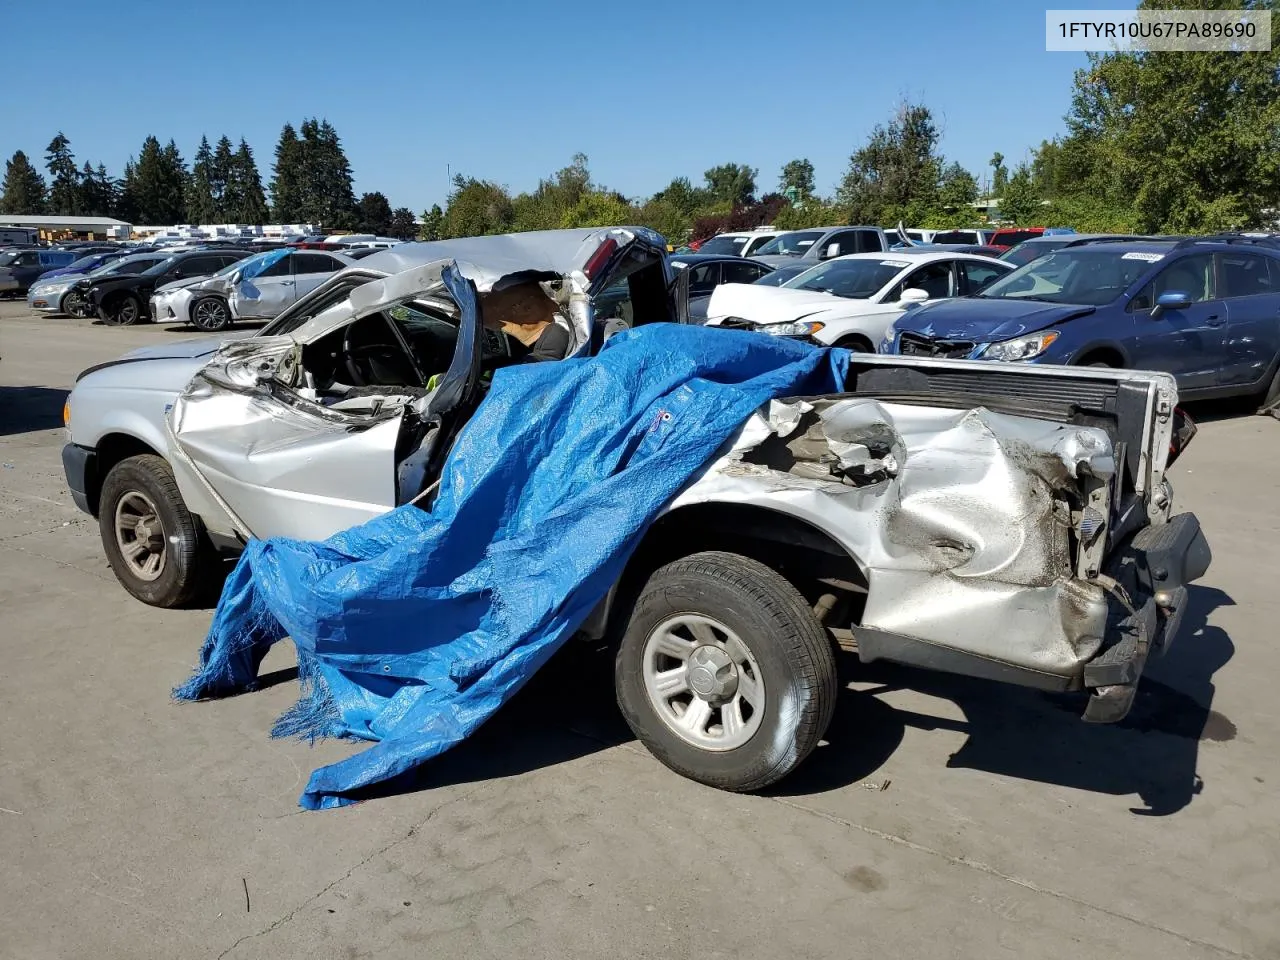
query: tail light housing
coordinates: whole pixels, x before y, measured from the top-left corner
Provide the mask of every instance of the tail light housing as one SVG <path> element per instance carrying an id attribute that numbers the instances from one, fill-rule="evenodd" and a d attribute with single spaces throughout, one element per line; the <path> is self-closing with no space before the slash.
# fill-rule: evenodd
<path id="1" fill-rule="evenodd" d="M 1199 429 L 1188 413 L 1182 407 L 1175 407 L 1173 414 L 1173 431 L 1170 443 L 1167 465 L 1172 465 L 1186 448 Z"/>

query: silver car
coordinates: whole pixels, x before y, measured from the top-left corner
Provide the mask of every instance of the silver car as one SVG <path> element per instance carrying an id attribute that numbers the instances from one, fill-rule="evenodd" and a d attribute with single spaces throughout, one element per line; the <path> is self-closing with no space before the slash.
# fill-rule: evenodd
<path id="1" fill-rule="evenodd" d="M 186 323 L 208 332 L 222 331 L 238 320 L 271 319 L 313 290 L 336 272 L 355 263 L 355 259 L 342 253 L 313 250 L 299 250 L 286 253 L 259 273 L 253 273 L 251 266 L 275 252 L 259 253 L 230 265 L 207 277 L 174 282 L 158 289 L 153 297 L 151 314 L 157 321 Z"/>
<path id="2" fill-rule="evenodd" d="M 620 637 L 615 678 L 620 707 L 638 737 L 675 771 L 718 787 L 752 791 L 780 779 L 800 763 L 826 731 L 838 687 L 834 641 L 855 641 L 862 661 L 883 659 L 1054 691 L 1087 690 L 1086 720 L 1115 721 L 1127 714 L 1148 656 L 1169 646 L 1187 603 L 1187 585 L 1206 571 L 1210 552 L 1193 514 L 1175 515 L 1166 469 L 1192 432 L 1179 419 L 1174 379 L 1161 373 L 853 355 L 843 393 L 771 402 L 753 415 L 646 532 L 616 587 L 580 627 L 586 637 Z M 149 348 L 83 373 L 70 397 L 64 468 L 75 503 L 98 518 L 107 559 L 125 589 L 146 602 L 167 607 L 191 600 L 208 583 L 218 548 L 232 552 L 253 537 L 322 538 L 400 505 L 429 507 L 452 441 L 486 390 L 484 372 L 512 359 L 505 335 L 483 329 L 476 293 L 516 279 L 539 279 L 560 302 L 575 354 L 592 354 L 614 330 L 683 315 L 680 281 L 673 286 L 662 238 L 643 228 L 608 228 L 402 245 L 342 271 L 251 338 Z M 593 301 L 609 289 L 615 317 L 602 322 Z"/>

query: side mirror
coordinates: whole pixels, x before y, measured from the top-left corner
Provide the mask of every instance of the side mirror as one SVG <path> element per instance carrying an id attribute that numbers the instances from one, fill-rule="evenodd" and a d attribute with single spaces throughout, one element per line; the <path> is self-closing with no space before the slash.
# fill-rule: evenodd
<path id="1" fill-rule="evenodd" d="M 928 292 L 919 288 L 908 288 L 903 290 L 899 298 L 899 303 L 910 304 L 916 304 L 925 302 L 929 300 L 930 296 Z"/>
<path id="2" fill-rule="evenodd" d="M 243 278 L 242 271 L 240 270 L 236 270 L 231 274 L 230 281 L 232 285 L 238 285 Z"/>
<path id="3" fill-rule="evenodd" d="M 834 258 L 840 255 L 840 243 L 831 243 L 826 248 L 824 256 L 824 259 Z"/>
<path id="4" fill-rule="evenodd" d="M 1172 290 L 1161 294 L 1157 299 L 1156 304 L 1152 309 L 1151 314 L 1152 319 L 1156 319 L 1167 309 L 1184 309 L 1191 305 L 1192 299 L 1188 292 Z"/>

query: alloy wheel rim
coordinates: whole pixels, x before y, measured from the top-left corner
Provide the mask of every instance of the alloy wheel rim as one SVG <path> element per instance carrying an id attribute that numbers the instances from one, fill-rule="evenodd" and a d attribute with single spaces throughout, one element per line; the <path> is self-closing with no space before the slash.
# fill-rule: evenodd
<path id="1" fill-rule="evenodd" d="M 645 691 L 656 713 L 676 736 L 701 749 L 717 752 L 732 750 L 745 745 L 759 729 L 765 714 L 765 687 L 758 663 L 738 634 L 719 621 L 706 615 L 685 613 L 668 618 L 652 630 L 643 645 L 643 679 Z"/>
<path id="2" fill-rule="evenodd" d="M 141 580 L 149 582 L 156 580 L 163 574 L 167 558 L 166 537 L 155 503 L 145 494 L 139 491 L 130 491 L 120 498 L 115 509 L 114 525 L 116 541 L 121 555 L 131 574 Z"/>

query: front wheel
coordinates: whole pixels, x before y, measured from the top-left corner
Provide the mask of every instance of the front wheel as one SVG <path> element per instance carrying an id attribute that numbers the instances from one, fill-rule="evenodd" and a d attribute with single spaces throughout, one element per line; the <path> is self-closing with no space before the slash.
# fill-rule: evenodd
<path id="1" fill-rule="evenodd" d="M 104 311 L 105 322 L 109 325 L 134 325 L 138 323 L 142 316 L 141 304 L 137 297 L 130 294 L 126 294 L 111 302 Z"/>
<path id="2" fill-rule="evenodd" d="M 159 456 L 148 454 L 128 458 L 116 464 L 105 477 L 101 493 L 99 515 L 100 534 L 108 561 L 121 585 L 136 598 L 155 607 L 177 607 L 194 599 L 211 577 L 215 565 L 213 549 L 202 536 L 198 524 L 185 506 L 168 463 Z"/>
<path id="3" fill-rule="evenodd" d="M 191 324 L 202 331 L 213 332 L 221 331 L 231 325 L 231 317 L 228 305 L 225 301 L 217 297 L 206 297 L 195 301 L 190 306 Z"/>
<path id="4" fill-rule="evenodd" d="M 59 304 L 59 312 L 66 316 L 81 318 L 88 314 L 88 305 L 83 295 L 74 289 L 66 293 Z"/>
<path id="5" fill-rule="evenodd" d="M 834 655 L 825 631 L 800 593 L 778 573 L 754 560 L 724 552 L 704 552 L 678 560 L 654 572 L 637 600 L 617 654 L 614 677 L 619 706 L 633 732 L 661 762 L 684 776 L 721 789 L 742 792 L 759 790 L 790 774 L 814 748 L 830 723 L 838 687 Z"/>

